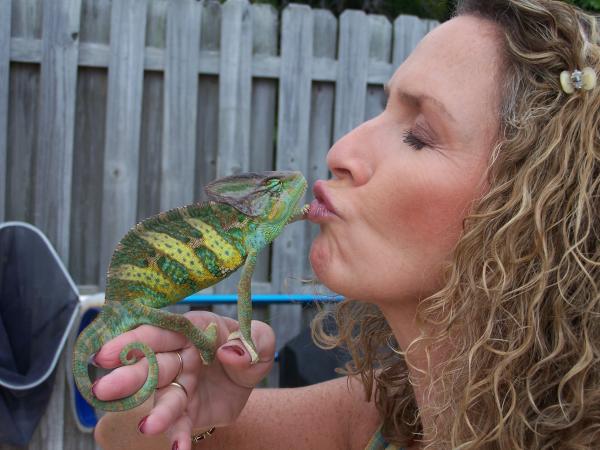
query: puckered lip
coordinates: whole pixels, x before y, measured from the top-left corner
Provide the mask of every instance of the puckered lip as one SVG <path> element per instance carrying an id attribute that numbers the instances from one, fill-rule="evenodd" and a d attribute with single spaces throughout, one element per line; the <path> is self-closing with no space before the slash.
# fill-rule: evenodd
<path id="1" fill-rule="evenodd" d="M 308 218 L 312 221 L 319 222 L 326 218 L 334 215 L 339 216 L 338 212 L 334 206 L 328 193 L 325 180 L 317 180 L 313 187 L 313 193 L 315 200 L 311 203 L 308 215 Z"/>

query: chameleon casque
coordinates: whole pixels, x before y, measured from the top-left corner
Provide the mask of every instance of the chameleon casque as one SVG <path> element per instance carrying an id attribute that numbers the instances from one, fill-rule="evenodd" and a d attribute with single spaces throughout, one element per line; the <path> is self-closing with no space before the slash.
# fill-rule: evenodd
<path id="1" fill-rule="evenodd" d="M 242 273 L 238 288 L 238 318 L 240 331 L 230 334 L 229 339 L 240 339 L 250 355 L 253 364 L 259 359 L 250 334 L 251 312 L 251 280 L 258 252 L 278 236 L 287 224 L 305 217 L 308 207 L 298 205 L 308 184 L 300 172 L 273 172 L 249 173 L 218 179 L 204 187 L 208 197 L 207 202 L 185 206 L 161 213 L 139 223 L 125 235 L 115 248 L 108 270 L 104 306 L 94 321 L 81 332 L 74 346 L 72 369 L 77 387 L 86 400 L 96 408 L 107 411 L 120 411 L 133 408 L 144 402 L 157 388 L 158 368 L 156 357 L 152 349 L 142 342 L 134 342 L 124 346 L 120 353 L 120 360 L 125 365 L 133 364 L 138 360 L 128 354 L 135 349 L 141 351 L 148 360 L 148 376 L 142 388 L 131 396 L 114 401 L 101 401 L 93 396 L 88 369 L 89 358 L 99 350 L 103 344 L 118 335 L 143 324 L 149 324 L 178 332 L 186 336 L 198 349 L 205 365 L 215 359 L 217 328 L 213 322 L 202 332 L 183 316 L 158 309 L 178 302 L 187 296 L 219 282 L 242 266 Z"/>

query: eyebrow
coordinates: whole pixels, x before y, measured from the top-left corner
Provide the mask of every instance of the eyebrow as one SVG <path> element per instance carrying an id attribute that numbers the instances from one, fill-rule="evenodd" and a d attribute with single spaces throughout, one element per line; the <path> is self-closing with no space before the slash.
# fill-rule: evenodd
<path id="1" fill-rule="evenodd" d="M 425 102 L 428 102 L 432 104 L 444 115 L 453 122 L 457 122 L 456 120 L 450 113 L 442 102 L 436 98 L 429 95 L 425 94 L 414 95 L 402 90 L 398 90 L 395 95 L 401 100 L 409 103 L 420 108 L 421 104 Z M 385 82 L 384 87 L 384 91 L 389 98 L 390 92 L 389 84 Z"/>

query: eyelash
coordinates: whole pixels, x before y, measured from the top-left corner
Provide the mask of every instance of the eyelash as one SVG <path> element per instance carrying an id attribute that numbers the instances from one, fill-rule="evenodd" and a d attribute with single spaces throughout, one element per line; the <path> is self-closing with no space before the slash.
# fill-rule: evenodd
<path id="1" fill-rule="evenodd" d="M 416 150 L 420 150 L 429 145 L 414 134 L 412 130 L 406 130 L 403 135 L 404 137 L 403 142 L 409 145 L 415 149 Z"/>

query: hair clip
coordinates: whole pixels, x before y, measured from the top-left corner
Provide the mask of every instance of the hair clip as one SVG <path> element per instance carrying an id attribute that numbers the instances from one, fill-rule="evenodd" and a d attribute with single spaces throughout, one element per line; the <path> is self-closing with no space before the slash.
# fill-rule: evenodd
<path id="1" fill-rule="evenodd" d="M 576 90 L 591 90 L 597 85 L 597 73 L 590 67 L 586 67 L 581 71 L 577 69 L 572 72 L 566 71 L 561 72 L 560 79 L 561 86 L 564 92 L 571 95 Z"/>

